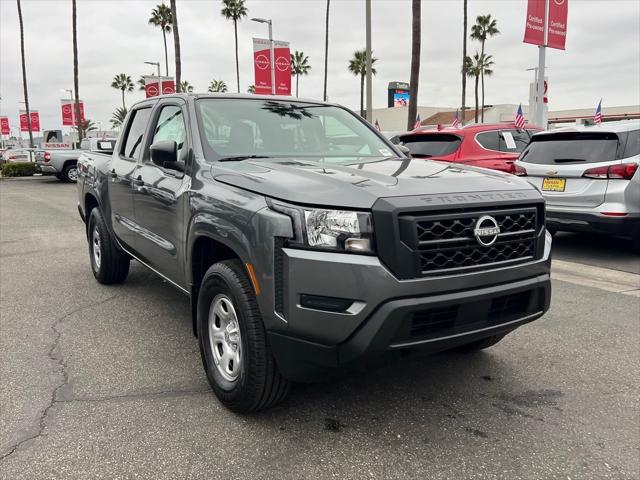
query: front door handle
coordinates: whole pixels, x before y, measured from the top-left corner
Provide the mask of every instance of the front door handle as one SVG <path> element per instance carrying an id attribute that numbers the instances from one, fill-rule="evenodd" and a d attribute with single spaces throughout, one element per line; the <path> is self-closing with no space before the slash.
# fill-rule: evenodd
<path id="1" fill-rule="evenodd" d="M 117 174 L 115 170 L 116 169 L 112 169 L 110 172 L 110 176 L 112 179 L 116 179 L 117 178 Z"/>

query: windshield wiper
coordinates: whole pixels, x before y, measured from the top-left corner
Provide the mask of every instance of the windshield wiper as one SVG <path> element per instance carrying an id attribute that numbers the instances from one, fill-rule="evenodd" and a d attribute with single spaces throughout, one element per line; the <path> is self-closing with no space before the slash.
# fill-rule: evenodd
<path id="1" fill-rule="evenodd" d="M 270 158 L 269 156 L 261 155 L 239 155 L 235 156 L 232 156 L 224 157 L 218 160 L 219 162 L 234 161 L 240 161 L 250 159 L 266 158 Z"/>
<path id="2" fill-rule="evenodd" d="M 579 162 L 583 162 L 587 161 L 585 159 L 577 158 L 558 158 L 554 159 L 555 164 L 556 163 L 560 163 Z"/>

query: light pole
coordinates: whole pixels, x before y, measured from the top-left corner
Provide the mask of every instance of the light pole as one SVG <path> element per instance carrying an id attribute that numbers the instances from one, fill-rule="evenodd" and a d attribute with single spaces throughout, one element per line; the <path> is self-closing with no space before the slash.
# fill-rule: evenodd
<path id="1" fill-rule="evenodd" d="M 371 36 L 371 0 L 366 0 L 366 13 L 365 17 L 366 25 L 366 117 L 367 121 L 372 122 L 372 59 Z"/>
<path id="2" fill-rule="evenodd" d="M 158 71 L 158 77 L 160 80 L 161 75 L 160 70 L 160 62 L 154 62 L 146 61 L 143 63 L 150 65 L 156 66 Z"/>
<path id="3" fill-rule="evenodd" d="M 271 91 L 272 95 L 276 95 L 275 76 L 275 69 L 274 48 L 274 44 L 272 32 L 272 19 L 254 18 L 250 20 L 259 23 L 264 23 L 268 24 L 268 29 L 270 48 L 270 61 L 271 83 Z"/>

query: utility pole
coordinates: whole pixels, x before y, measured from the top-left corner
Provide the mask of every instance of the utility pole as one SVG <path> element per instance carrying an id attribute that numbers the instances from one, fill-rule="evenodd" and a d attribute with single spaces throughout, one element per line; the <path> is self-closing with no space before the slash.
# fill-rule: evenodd
<path id="1" fill-rule="evenodd" d="M 545 0 L 545 10 L 544 15 L 545 19 L 544 24 L 544 40 L 543 45 L 539 45 L 539 54 L 537 74 L 537 89 L 536 107 L 535 124 L 545 129 L 546 129 L 546 125 L 544 125 L 544 87 L 545 69 L 546 51 L 548 39 L 548 26 L 549 4 L 549 0 Z"/>
<path id="2" fill-rule="evenodd" d="M 366 0 L 366 74 L 366 117 L 367 121 L 372 122 L 372 59 L 371 36 L 371 0 Z"/>

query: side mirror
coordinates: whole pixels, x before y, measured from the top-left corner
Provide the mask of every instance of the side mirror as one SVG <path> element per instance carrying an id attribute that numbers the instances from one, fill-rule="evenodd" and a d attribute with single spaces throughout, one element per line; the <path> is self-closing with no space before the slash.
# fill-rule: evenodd
<path id="1" fill-rule="evenodd" d="M 165 168 L 181 171 L 183 171 L 182 166 L 178 160 L 177 155 L 177 142 L 170 140 L 163 141 L 158 141 L 150 146 L 150 153 L 151 161 L 156 165 Z"/>
<path id="2" fill-rule="evenodd" d="M 407 146 L 403 145 L 396 145 L 396 146 L 401 152 L 407 156 L 411 157 L 411 153 L 410 149 Z"/>

